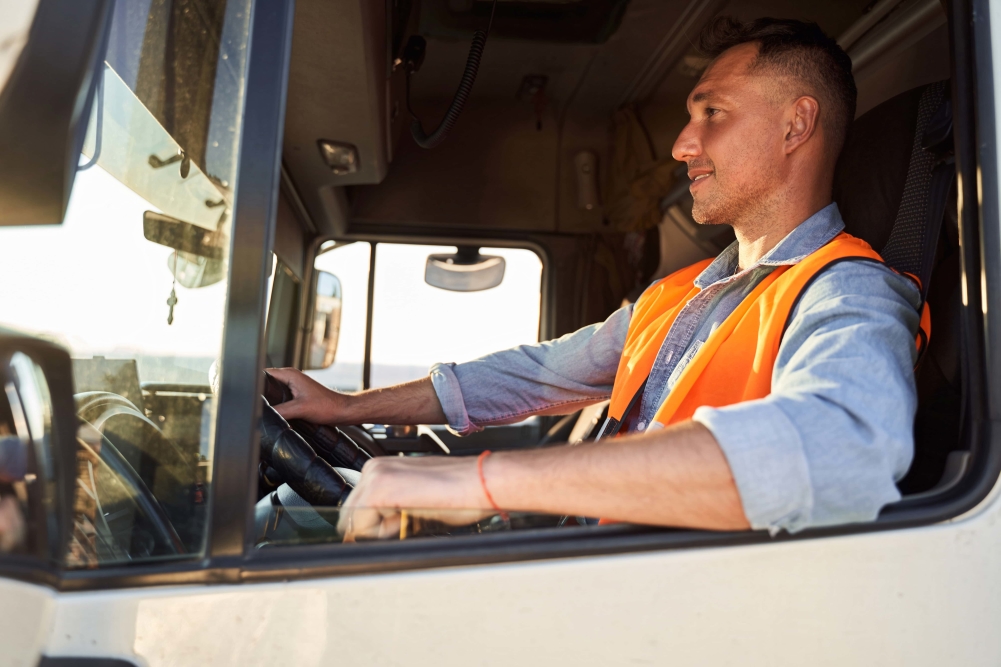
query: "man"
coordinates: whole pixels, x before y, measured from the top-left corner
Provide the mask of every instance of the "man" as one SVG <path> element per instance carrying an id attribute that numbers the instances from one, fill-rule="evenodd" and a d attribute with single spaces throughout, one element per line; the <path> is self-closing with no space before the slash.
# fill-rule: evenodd
<path id="1" fill-rule="evenodd" d="M 535 511 L 661 525 L 719 529 L 798 530 L 807 526 L 873 519 L 882 506 L 899 498 L 895 483 L 911 464 L 916 397 L 913 375 L 919 296 L 912 282 L 888 269 L 865 243 L 842 233 L 843 223 L 831 198 L 834 167 L 855 111 L 856 92 L 848 56 L 814 24 L 766 18 L 746 24 L 727 18 L 716 20 L 702 36 L 702 49 L 715 57 L 688 98 L 690 120 L 673 145 L 673 158 L 687 163 L 694 203 L 693 216 L 700 224 L 732 224 L 738 241 L 715 259 L 684 269 L 652 285 L 633 307 L 622 308 L 604 321 L 554 341 L 504 351 L 464 364 L 437 364 L 427 379 L 349 396 L 332 392 L 292 369 L 273 372 L 291 387 L 295 400 L 277 407 L 284 416 L 328 423 L 447 423 L 460 433 L 537 414 L 565 414 L 611 396 L 610 418 L 599 441 L 578 446 L 498 453 L 486 459 L 439 457 L 371 460 L 344 508 L 354 533 L 374 536 L 396 530 L 398 509 L 415 508 Z"/>

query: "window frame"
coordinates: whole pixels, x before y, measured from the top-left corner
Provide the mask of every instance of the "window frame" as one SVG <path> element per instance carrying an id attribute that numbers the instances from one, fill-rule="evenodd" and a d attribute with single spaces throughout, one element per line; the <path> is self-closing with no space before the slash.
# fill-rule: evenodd
<path id="1" fill-rule="evenodd" d="M 713 532 L 615 525 L 386 543 L 311 545 L 255 551 L 251 542 L 257 455 L 256 434 L 264 343 L 263 332 L 264 294 L 273 234 L 291 19 L 291 0 L 255 4 L 247 104 L 240 162 L 222 387 L 217 427 L 224 436 L 217 437 L 208 553 L 203 560 L 63 573 L 53 587 L 63 590 L 86 590 L 167 584 L 278 581 L 451 566 L 638 552 L 761 544 L 911 528 L 952 519 L 977 507 L 997 484 L 1001 464 L 1001 356 L 990 353 L 1001 348 L 1001 230 L 998 226 L 999 190 L 989 0 L 955 0 L 950 7 L 949 25 L 953 56 L 953 91 L 957 169 L 961 183 L 960 229 L 967 296 L 965 312 L 971 360 L 966 376 L 972 468 L 950 491 L 888 506 L 875 522 L 813 529 L 772 538 L 765 532 Z M 345 240 L 413 240 L 413 231 L 370 228 L 364 236 L 348 234 Z M 552 306 L 550 268 L 543 253 L 543 338 Z M 453 230 L 424 230 L 420 243 L 452 243 L 460 232 Z M 529 236 L 480 238 L 492 245 L 525 245 Z M 316 241 L 307 254 L 305 284 L 311 284 L 315 251 L 326 238 Z"/>

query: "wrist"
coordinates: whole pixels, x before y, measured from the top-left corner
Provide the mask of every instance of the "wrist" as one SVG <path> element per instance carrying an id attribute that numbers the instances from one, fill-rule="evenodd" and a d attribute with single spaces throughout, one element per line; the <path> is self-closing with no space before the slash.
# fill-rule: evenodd
<path id="1" fill-rule="evenodd" d="M 499 506 L 490 490 L 486 475 L 485 469 L 487 460 L 492 456 L 491 450 L 485 450 L 478 456 L 476 461 L 477 473 L 482 498 L 479 509 L 489 509 L 499 513 L 503 518 L 508 519 L 507 515 L 501 506 Z M 485 507 L 482 501 L 485 500 Z"/>
<path id="2" fill-rule="evenodd" d="M 485 489 L 480 492 L 483 509 L 497 509 L 511 511 L 527 510 L 524 504 L 524 489 L 531 484 L 529 477 L 532 473 L 534 452 L 511 451 L 491 453 L 483 462 L 483 485 Z"/>
<path id="3" fill-rule="evenodd" d="M 356 410 L 356 405 L 355 396 L 338 392 L 332 389 L 327 388 L 327 394 L 324 401 L 324 423 L 331 426 L 360 423 L 365 420 L 357 418 L 355 414 Z"/>

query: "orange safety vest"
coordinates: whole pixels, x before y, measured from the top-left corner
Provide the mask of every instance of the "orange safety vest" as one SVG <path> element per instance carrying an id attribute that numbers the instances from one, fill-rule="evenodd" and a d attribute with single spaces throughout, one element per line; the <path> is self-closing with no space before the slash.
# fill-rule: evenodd
<path id="1" fill-rule="evenodd" d="M 658 409 L 653 420 L 665 426 L 689 419 L 699 406 L 719 407 L 761 398 L 770 394 L 774 363 L 791 313 L 800 295 L 811 279 L 832 263 L 848 258 L 861 258 L 882 262 L 882 258 L 864 241 L 843 232 L 796 264 L 779 266 L 760 282 L 708 338 L 681 373 L 667 398 Z M 635 304 L 613 388 L 604 436 L 614 433 L 637 401 L 657 355 L 673 323 L 684 306 L 700 292 L 693 280 L 714 260 L 708 259 L 673 273 L 650 287 Z M 930 316 L 926 306 L 921 313 L 921 325 L 926 341 L 930 331 Z"/>

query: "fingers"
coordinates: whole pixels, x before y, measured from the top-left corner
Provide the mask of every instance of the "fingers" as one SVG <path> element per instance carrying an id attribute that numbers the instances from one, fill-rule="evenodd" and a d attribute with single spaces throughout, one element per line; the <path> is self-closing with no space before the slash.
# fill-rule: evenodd
<path id="1" fill-rule="evenodd" d="M 288 386 L 293 398 L 283 403 L 273 406 L 285 420 L 293 419 L 301 419 L 317 423 L 325 423 L 332 406 L 329 405 L 329 391 L 324 387 L 295 368 L 266 369 L 276 380 Z"/>
<path id="2" fill-rule="evenodd" d="M 300 419 L 305 417 L 308 409 L 303 400 L 299 399 L 292 399 L 294 400 L 272 406 L 279 415 L 287 421 L 294 419 Z"/>
<path id="3" fill-rule="evenodd" d="M 294 368 L 267 368 L 266 372 L 282 383 L 290 386 L 303 376 L 302 372 Z"/>
<path id="4" fill-rule="evenodd" d="M 342 507 L 338 521 L 337 529 L 343 536 L 343 542 L 347 543 L 369 539 L 390 539 L 399 537 L 401 521 L 400 513 L 396 509 L 380 508 L 370 508 Z"/>

